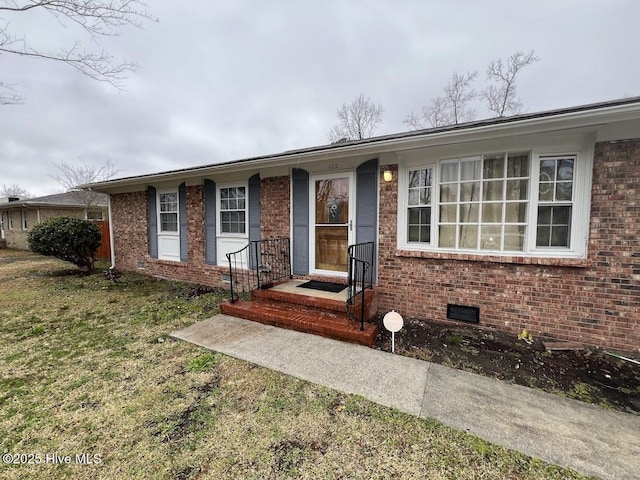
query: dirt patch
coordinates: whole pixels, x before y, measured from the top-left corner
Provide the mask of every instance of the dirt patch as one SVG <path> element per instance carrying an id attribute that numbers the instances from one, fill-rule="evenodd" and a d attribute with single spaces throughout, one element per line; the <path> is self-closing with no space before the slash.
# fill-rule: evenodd
<path id="1" fill-rule="evenodd" d="M 542 390 L 621 411 L 640 415 L 640 366 L 609 356 L 601 349 L 589 349 L 574 351 L 545 351 L 541 338 L 536 338 L 530 343 L 518 339 L 517 335 L 494 331 L 472 326 L 427 321 L 405 320 L 404 328 L 396 334 L 395 352 L 404 355 L 496 378 L 513 383 Z M 382 327 L 375 347 L 385 351 L 391 351 L 391 334 Z M 382 326 L 382 318 L 377 319 Z"/>

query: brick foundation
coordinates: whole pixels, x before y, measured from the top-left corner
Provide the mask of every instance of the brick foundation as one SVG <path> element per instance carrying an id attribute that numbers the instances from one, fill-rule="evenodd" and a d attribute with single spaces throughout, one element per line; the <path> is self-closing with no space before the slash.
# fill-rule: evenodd
<path id="1" fill-rule="evenodd" d="M 552 259 L 533 259 L 521 257 L 488 257 L 469 255 L 406 252 L 397 250 L 397 173 L 392 182 L 380 182 L 379 275 L 377 291 L 380 313 L 394 309 L 406 317 L 446 321 L 446 303 L 480 306 L 480 324 L 515 333 L 527 327 L 533 334 L 628 351 L 640 351 L 640 251 L 638 229 L 640 222 L 640 139 L 626 141 L 598 143 L 595 149 L 588 258 L 584 260 Z M 397 172 L 397 165 L 382 165 L 380 171 L 391 169 Z"/>

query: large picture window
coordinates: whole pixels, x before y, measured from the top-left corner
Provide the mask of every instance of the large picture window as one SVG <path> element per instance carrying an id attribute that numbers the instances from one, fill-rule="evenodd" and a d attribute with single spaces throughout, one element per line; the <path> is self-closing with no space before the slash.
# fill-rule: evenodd
<path id="1" fill-rule="evenodd" d="M 220 189 L 220 229 L 222 233 L 246 234 L 246 186 L 236 186 L 234 187 L 225 187 Z"/>
<path id="2" fill-rule="evenodd" d="M 588 216 L 584 218 L 586 209 L 581 209 L 577 219 L 576 207 L 577 155 L 537 155 L 529 151 L 508 152 L 444 159 L 425 167 L 407 168 L 400 183 L 403 193 L 400 198 L 404 204 L 399 226 L 399 241 L 406 248 L 446 251 L 461 251 L 493 254 L 582 255 L 586 246 L 575 246 L 575 238 L 588 228 Z"/>
<path id="3" fill-rule="evenodd" d="M 502 251 L 523 251 L 526 231 L 526 219 L 528 199 L 529 167 L 529 155 L 525 153 L 513 153 L 470 157 L 442 162 L 440 178 L 439 227 L 439 246 L 445 248 Z"/>

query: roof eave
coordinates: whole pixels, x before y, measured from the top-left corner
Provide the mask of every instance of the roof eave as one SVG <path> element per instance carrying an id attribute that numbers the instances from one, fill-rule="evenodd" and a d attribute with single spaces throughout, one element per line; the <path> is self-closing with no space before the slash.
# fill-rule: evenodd
<path id="1" fill-rule="evenodd" d="M 100 192 L 107 193 L 115 189 L 163 181 L 178 180 L 198 176 L 206 176 L 220 173 L 291 164 L 293 159 L 297 165 L 322 159 L 328 157 L 365 155 L 372 153 L 378 154 L 401 149 L 405 150 L 480 140 L 494 136 L 498 132 L 503 136 L 527 133 L 529 134 L 599 126 L 609 123 L 637 118 L 640 112 L 640 97 L 601 105 L 578 107 L 570 109 L 522 115 L 514 117 L 493 119 L 441 128 L 383 136 L 340 144 L 336 144 L 286 151 L 281 153 L 237 160 L 222 163 L 136 176 L 82 185 L 79 187 Z"/>

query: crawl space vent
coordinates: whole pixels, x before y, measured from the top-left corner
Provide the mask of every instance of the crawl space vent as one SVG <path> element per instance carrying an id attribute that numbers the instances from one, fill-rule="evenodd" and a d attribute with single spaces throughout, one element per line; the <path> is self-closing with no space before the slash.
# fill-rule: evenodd
<path id="1" fill-rule="evenodd" d="M 447 318 L 471 323 L 479 323 L 479 315 L 480 311 L 479 307 L 465 306 L 461 305 L 447 304 Z"/>

